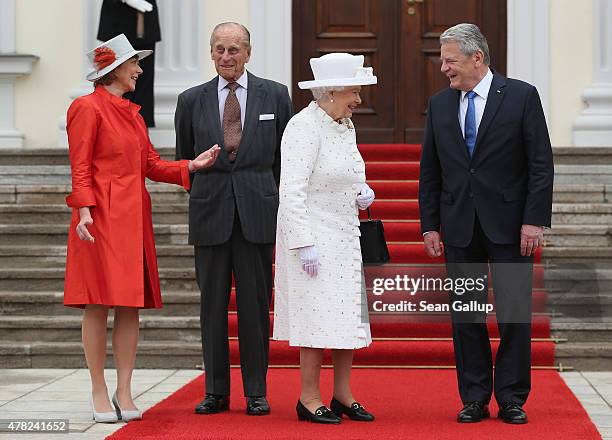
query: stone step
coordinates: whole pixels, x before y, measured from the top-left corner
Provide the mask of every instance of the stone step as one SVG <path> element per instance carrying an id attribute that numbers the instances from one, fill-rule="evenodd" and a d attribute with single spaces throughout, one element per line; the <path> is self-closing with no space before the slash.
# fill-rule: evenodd
<path id="1" fill-rule="evenodd" d="M 85 368 L 85 360 L 81 342 L 11 342 L 7 343 L 0 343 L 0 368 Z M 141 341 L 138 346 L 138 352 L 136 358 L 136 368 L 190 369 L 202 367 L 202 348 L 200 342 L 150 341 Z M 107 349 L 106 368 L 113 368 L 112 348 L 108 343 Z"/>
<path id="2" fill-rule="evenodd" d="M 29 166 L 56 165 L 69 165 L 68 148 L 44 148 L 42 149 L 4 149 L 0 150 L 0 166 L 6 166 L 25 165 Z M 155 148 L 161 157 L 166 160 L 174 160 L 175 148 Z"/>
<path id="3" fill-rule="evenodd" d="M 67 241 L 68 224 L 28 224 L 24 225 L 16 224 L 0 224 L 0 246 L 8 245 L 19 246 L 57 246 L 66 245 Z M 187 244 L 188 232 L 188 226 L 185 224 L 158 224 L 154 226 L 156 245 L 172 244 L 176 245 Z"/>
<path id="4" fill-rule="evenodd" d="M 68 226 L 71 220 L 72 210 L 65 205 L 55 204 L 46 205 L 42 204 L 23 205 L 15 204 L 0 204 L 0 221 L 3 224 L 64 224 Z M 153 206 L 153 220 L 154 224 L 187 224 L 187 220 L 188 204 L 157 204 Z"/>
<path id="5" fill-rule="evenodd" d="M 0 270 L 0 291 L 21 291 L 25 290 L 34 291 L 63 291 L 64 285 L 64 268 L 33 268 L 7 269 L 3 267 Z M 163 268 L 159 270 L 160 282 L 162 291 L 195 291 L 197 288 L 195 281 L 195 269 L 192 269 L 193 265 L 193 260 L 188 269 L 178 268 Z"/>
<path id="6" fill-rule="evenodd" d="M 545 247 L 541 256 L 543 261 L 549 260 L 554 260 L 555 264 L 574 263 L 587 263 L 592 261 L 594 265 L 612 267 L 612 248 L 607 245 L 605 247 L 579 246 Z"/>
<path id="7" fill-rule="evenodd" d="M 573 317 L 563 316 L 559 317 L 555 316 L 551 322 L 551 334 L 558 338 L 567 339 L 570 343 L 583 342 L 612 342 L 612 316 L 595 318 Z"/>
<path id="8" fill-rule="evenodd" d="M 612 344 L 608 341 L 600 342 L 569 342 L 555 345 L 555 364 L 568 365 L 579 371 L 610 371 L 612 364 Z"/>
<path id="9" fill-rule="evenodd" d="M 612 271 L 610 264 L 604 264 L 600 267 L 593 263 L 582 263 L 567 263 L 550 267 L 545 270 L 545 286 L 550 295 L 561 294 L 596 294 L 612 291 Z"/>
<path id="10" fill-rule="evenodd" d="M 71 184 L 58 184 L 54 185 L 48 184 L 30 185 L 19 184 L 15 185 L 0 185 L 0 203 L 7 204 L 11 203 L 18 204 L 57 204 L 61 205 L 65 204 L 65 199 L 71 190 Z M 153 205 L 157 203 L 161 204 L 172 203 L 170 204 L 187 203 L 189 195 L 183 188 L 177 185 L 154 182 L 147 180 L 146 186 L 149 193 L 150 193 Z"/>
<path id="11" fill-rule="evenodd" d="M 560 317 L 574 321 L 586 321 L 602 319 L 612 319 L 612 291 L 602 292 L 569 292 L 565 291 L 552 293 L 548 289 L 546 310 L 556 317 Z M 610 334 L 610 339 L 612 342 L 612 334 Z"/>
<path id="12" fill-rule="evenodd" d="M 569 224 L 578 225 L 608 225 L 612 224 L 612 204 L 600 203 L 553 203 L 552 210 L 552 225 L 565 225 Z"/>
<path id="13" fill-rule="evenodd" d="M 26 184 L 19 182 L 12 184 L 0 184 L 0 203 L 33 204 L 65 204 L 65 197 L 72 191 L 69 179 L 63 184 L 42 183 L 38 184 Z M 612 185 L 596 184 L 555 184 L 553 198 L 554 203 L 612 203 Z M 177 185 L 154 182 L 147 180 L 147 188 L 151 196 L 153 203 L 185 203 L 188 199 L 188 193 Z"/>
<path id="14" fill-rule="evenodd" d="M 547 250 L 553 247 L 603 247 L 612 245 L 612 227 L 606 224 L 596 225 L 586 225 L 555 225 L 550 229 L 545 230 L 545 245 Z"/>
<path id="15" fill-rule="evenodd" d="M 66 246 L 0 245 L 0 267 L 20 269 L 25 268 L 64 268 L 66 263 Z M 194 253 L 193 246 L 185 245 L 156 245 L 157 253 L 157 260 L 159 268 L 184 268 L 194 264 Z"/>
<path id="16" fill-rule="evenodd" d="M 81 342 L 12 342 L 8 343 L 0 343 L 0 368 L 86 368 L 85 359 Z M 136 358 L 136 368 L 190 369 L 202 368 L 202 348 L 200 342 L 190 342 L 178 343 L 174 341 L 144 341 L 138 344 L 138 354 Z M 112 348 L 109 343 L 107 349 L 106 368 L 113 368 Z"/>
<path id="17" fill-rule="evenodd" d="M 25 245 L 0 245 L 0 267 L 7 269 L 42 269 L 59 268 L 64 269 L 66 264 L 66 246 L 58 245 L 37 246 Z M 162 269 L 178 268 L 179 269 L 190 267 L 194 265 L 194 247 L 186 244 L 180 245 L 156 244 L 158 267 Z"/>
<path id="18" fill-rule="evenodd" d="M 0 150 L 0 165 L 69 165 L 68 148 L 49 148 L 29 149 L 15 148 L 13 149 L 4 149 Z M 554 161 L 556 165 L 577 165 L 600 164 L 612 164 L 612 147 L 553 147 Z M 162 158 L 166 160 L 173 160 L 175 152 L 175 148 L 165 147 L 155 148 Z"/>
<path id="19" fill-rule="evenodd" d="M 43 315 L 49 316 L 72 315 L 82 316 L 82 310 L 77 308 L 63 306 L 63 293 L 61 289 L 56 291 L 0 291 L 0 316 L 20 316 Z M 164 307 L 160 309 L 144 309 L 140 311 L 141 316 L 170 316 L 174 317 L 187 316 L 198 316 L 200 312 L 200 293 L 195 284 L 193 290 L 174 291 L 168 290 L 162 290 L 162 296 Z"/>
<path id="20" fill-rule="evenodd" d="M 556 167 L 559 165 L 576 165 L 599 164 L 612 164 L 612 147 L 553 147 L 554 162 Z"/>
<path id="21" fill-rule="evenodd" d="M 596 164 L 574 165 L 559 165 L 555 164 L 555 172 L 554 181 L 558 184 L 604 184 L 608 185 L 612 183 L 612 164 Z"/>
<path id="22" fill-rule="evenodd" d="M 42 315 L 16 316 L 0 316 L 0 343 L 15 342 L 78 342 L 82 340 L 81 328 L 82 324 L 82 316 L 73 314 L 56 316 Z M 200 319 L 198 315 L 186 316 L 168 316 L 151 315 L 140 317 L 139 341 L 148 341 L 201 342 Z M 111 336 L 113 324 L 113 317 L 109 316 L 107 323 L 107 336 Z M 230 334 L 230 339 L 236 339 L 235 326 Z M 450 332 L 446 339 L 451 340 Z M 397 338 L 406 340 L 408 338 Z"/>
<path id="23" fill-rule="evenodd" d="M 52 316 L 46 315 L 12 316 L 0 316 L 0 342 L 76 342 L 81 341 L 81 335 L 82 315 L 64 315 Z M 139 338 L 142 341 L 200 342 L 200 320 L 198 315 L 180 317 L 164 316 L 141 316 Z M 110 336 L 112 329 L 112 316 L 107 323 L 108 335 Z"/>

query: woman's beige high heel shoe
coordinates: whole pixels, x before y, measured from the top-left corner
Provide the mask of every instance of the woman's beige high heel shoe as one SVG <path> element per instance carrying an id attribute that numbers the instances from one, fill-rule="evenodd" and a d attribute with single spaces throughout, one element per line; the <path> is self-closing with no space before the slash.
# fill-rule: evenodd
<path id="1" fill-rule="evenodd" d="M 127 422 L 133 420 L 138 420 L 142 419 L 142 414 L 140 410 L 123 410 L 120 408 L 116 394 L 116 390 L 112 397 L 112 402 L 116 410 L 116 416 L 121 420 Z"/>
<path id="2" fill-rule="evenodd" d="M 93 395 L 90 395 L 89 399 L 92 412 L 93 416 L 93 420 L 99 423 L 116 423 L 118 420 L 118 415 L 114 412 L 96 412 L 95 407 L 93 401 Z"/>

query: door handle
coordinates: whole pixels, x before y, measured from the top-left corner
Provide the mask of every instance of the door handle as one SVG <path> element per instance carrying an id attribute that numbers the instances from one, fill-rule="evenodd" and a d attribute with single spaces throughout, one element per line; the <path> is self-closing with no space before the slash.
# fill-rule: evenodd
<path id="1" fill-rule="evenodd" d="M 416 14 L 416 10 L 415 7 L 411 6 L 409 6 L 407 11 L 408 13 L 408 15 L 413 16 Z M 407 4 L 410 5 L 414 5 L 418 3 L 424 3 L 424 0 L 407 0 Z"/>

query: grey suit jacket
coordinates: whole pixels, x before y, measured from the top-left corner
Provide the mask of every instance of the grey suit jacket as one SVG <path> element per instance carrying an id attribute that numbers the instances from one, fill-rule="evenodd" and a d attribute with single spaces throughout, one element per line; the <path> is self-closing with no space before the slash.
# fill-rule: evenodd
<path id="1" fill-rule="evenodd" d="M 193 174 L 189 205 L 189 243 L 198 246 L 220 245 L 230 239 L 237 207 L 244 237 L 251 243 L 271 244 L 275 241 L 278 204 L 278 188 L 280 176 L 280 144 L 283 132 L 292 114 L 292 105 L 286 86 L 248 73 L 248 86 L 245 118 L 241 141 L 235 163 L 230 163 L 223 142 L 223 133 L 220 121 L 218 97 L 218 77 L 204 84 L 188 89 L 179 95 L 175 116 L 176 146 L 176 159 L 192 159 L 216 143 L 223 148 L 214 166 Z M 260 120 L 260 114 L 274 114 L 274 119 Z"/>

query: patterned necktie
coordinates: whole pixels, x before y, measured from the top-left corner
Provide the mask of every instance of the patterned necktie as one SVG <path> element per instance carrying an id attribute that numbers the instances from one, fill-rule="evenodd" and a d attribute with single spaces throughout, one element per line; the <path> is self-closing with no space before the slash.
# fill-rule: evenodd
<path id="1" fill-rule="evenodd" d="M 225 86 L 229 89 L 229 93 L 226 99 L 223 115 L 223 123 L 224 145 L 229 157 L 230 162 L 234 162 L 236 158 L 238 148 L 240 143 L 242 131 L 241 120 L 241 111 L 238 99 L 235 92 L 239 86 L 237 82 L 232 82 Z"/>
<path id="2" fill-rule="evenodd" d="M 468 106 L 465 119 L 464 131 L 465 133 L 465 141 L 467 146 L 468 152 L 470 159 L 473 155 L 477 135 L 475 106 L 474 99 L 477 94 L 473 91 L 469 91 L 466 95 L 468 99 Z"/>

